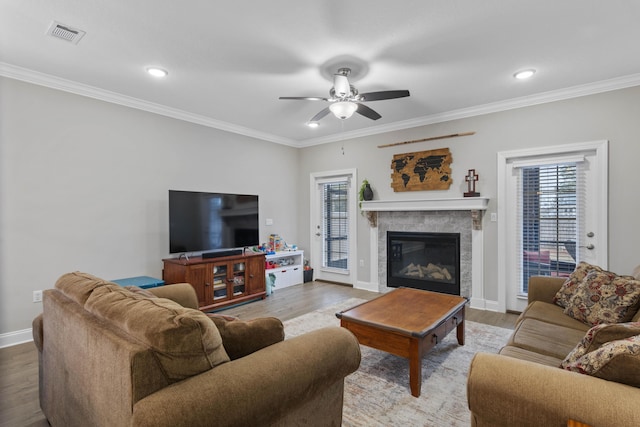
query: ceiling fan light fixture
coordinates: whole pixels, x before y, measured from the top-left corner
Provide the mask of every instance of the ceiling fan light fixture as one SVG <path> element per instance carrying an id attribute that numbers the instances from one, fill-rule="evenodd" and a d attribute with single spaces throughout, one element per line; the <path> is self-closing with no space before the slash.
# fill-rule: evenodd
<path id="1" fill-rule="evenodd" d="M 345 101 L 339 101 L 341 102 L 336 102 L 330 105 L 329 110 L 339 119 L 344 120 L 350 118 L 354 114 L 358 107 L 356 103 Z"/>

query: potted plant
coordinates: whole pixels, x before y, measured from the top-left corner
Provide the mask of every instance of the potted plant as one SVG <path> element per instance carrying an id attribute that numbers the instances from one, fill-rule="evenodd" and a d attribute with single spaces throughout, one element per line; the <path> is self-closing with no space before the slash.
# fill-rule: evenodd
<path id="1" fill-rule="evenodd" d="M 369 201 L 373 199 L 373 191 L 368 180 L 364 179 L 362 183 L 359 192 L 359 205 L 362 209 L 362 201 Z M 369 222 L 372 227 L 376 225 L 377 221 L 377 217 L 376 212 L 372 211 L 367 211 L 366 216 Z M 362 212 L 363 216 L 366 213 Z"/>
<path id="2" fill-rule="evenodd" d="M 372 190 L 369 182 L 365 179 L 362 183 L 359 192 L 359 198 L 360 202 L 365 201 L 369 201 L 373 199 L 373 190 Z M 360 205 L 361 207 L 361 202 Z"/>

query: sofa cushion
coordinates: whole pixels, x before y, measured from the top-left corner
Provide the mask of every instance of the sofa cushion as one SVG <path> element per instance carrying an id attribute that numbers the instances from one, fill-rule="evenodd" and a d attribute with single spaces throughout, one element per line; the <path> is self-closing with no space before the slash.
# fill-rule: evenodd
<path id="1" fill-rule="evenodd" d="M 584 262 L 580 262 L 556 294 L 553 302 L 566 309 L 570 299 L 574 294 L 576 288 L 582 281 L 590 271 L 603 271 L 600 267 Z"/>
<path id="2" fill-rule="evenodd" d="M 589 329 L 589 326 L 563 313 L 563 308 L 550 303 L 539 301 L 532 301 L 529 305 L 521 314 L 517 320 L 516 324 L 525 319 L 525 318 L 536 319 L 544 322 L 585 332 Z"/>
<path id="3" fill-rule="evenodd" d="M 95 288 L 111 284 L 111 282 L 105 280 L 89 274 L 80 272 L 73 272 L 62 275 L 55 284 L 55 288 L 61 291 L 64 295 L 83 306 Z"/>
<path id="4" fill-rule="evenodd" d="M 563 327 L 535 319 L 526 318 L 518 324 L 509 340 L 508 345 L 520 348 L 556 358 L 562 360 L 573 350 L 575 346 L 583 337 L 586 331 Z"/>
<path id="5" fill-rule="evenodd" d="M 571 371 L 589 375 L 608 380 L 622 383 L 637 387 L 640 387 L 640 335 L 636 335 L 628 338 L 608 342 L 598 348 L 583 355 L 574 361 L 566 360 L 561 364 L 561 368 Z"/>
<path id="6" fill-rule="evenodd" d="M 272 317 L 268 317 L 260 318 L 244 321 L 223 315 L 207 313 L 207 315 L 217 327 L 222 338 L 224 347 L 231 360 L 234 360 L 248 355 L 268 346 L 284 340 L 284 328 L 282 323 L 279 319 Z"/>
<path id="7" fill-rule="evenodd" d="M 124 331 L 131 336 L 149 347 L 157 357 L 169 382 L 176 382 L 203 372 L 230 360 L 222 344 L 222 340 L 217 328 L 205 314 L 197 310 L 186 308 L 170 300 L 163 298 L 149 298 L 131 292 L 115 284 L 96 287 L 88 298 L 85 305 L 85 309 Z"/>
<path id="8" fill-rule="evenodd" d="M 581 341 L 565 359 L 562 363 L 565 364 L 576 362 L 579 358 L 588 353 L 597 349 L 608 342 L 622 339 L 637 335 L 640 335 L 640 323 L 634 322 L 629 323 L 609 324 L 600 324 L 589 329 Z"/>
<path id="9" fill-rule="evenodd" d="M 504 347 L 499 351 L 500 355 L 511 357 L 522 360 L 525 360 L 552 367 L 557 368 L 563 359 L 555 357 L 542 354 L 534 351 L 528 350 L 513 346 L 508 345 Z"/>
<path id="10" fill-rule="evenodd" d="M 141 288 L 137 286 L 129 285 L 131 286 L 124 286 L 124 288 L 133 293 L 138 294 L 147 298 L 157 298 L 157 296 L 151 292 L 145 289 Z"/>
<path id="11" fill-rule="evenodd" d="M 565 308 L 564 313 L 589 325 L 596 325 L 602 323 L 617 323 L 630 321 L 637 312 L 640 301 L 640 282 L 629 276 L 619 276 L 614 273 L 603 271 L 591 270 L 576 287 Z"/>

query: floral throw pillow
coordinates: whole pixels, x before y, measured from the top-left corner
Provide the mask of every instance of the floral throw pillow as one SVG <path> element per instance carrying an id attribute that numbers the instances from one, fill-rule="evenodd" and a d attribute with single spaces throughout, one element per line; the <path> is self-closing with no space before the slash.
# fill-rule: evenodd
<path id="1" fill-rule="evenodd" d="M 606 343 L 596 350 L 587 353 L 573 361 L 563 361 L 561 368 L 570 371 L 589 375 L 638 387 L 640 387 L 640 335 L 636 335 L 631 337 Z"/>
<path id="2" fill-rule="evenodd" d="M 630 321 L 637 311 L 640 304 L 640 282 L 629 276 L 618 276 L 613 273 L 603 271 L 591 270 L 576 287 L 563 312 L 575 319 L 592 326 L 603 323 L 617 323 Z"/>
<path id="3" fill-rule="evenodd" d="M 581 341 L 564 360 L 561 365 L 562 368 L 570 364 L 574 363 L 584 355 L 601 347 L 602 345 L 612 341 L 628 338 L 636 335 L 640 335 L 640 322 L 627 322 L 629 323 L 607 324 L 600 324 L 593 327 L 587 332 Z"/>
<path id="4" fill-rule="evenodd" d="M 566 309 L 570 299 L 573 295 L 577 286 L 578 286 L 590 271 L 603 271 L 600 267 L 584 262 L 580 262 L 556 294 L 554 298 L 554 303 Z"/>

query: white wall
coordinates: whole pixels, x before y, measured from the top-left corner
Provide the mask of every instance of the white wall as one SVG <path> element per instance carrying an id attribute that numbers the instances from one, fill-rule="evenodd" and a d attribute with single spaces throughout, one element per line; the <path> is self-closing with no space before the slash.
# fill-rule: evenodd
<path id="1" fill-rule="evenodd" d="M 168 189 L 256 194 L 260 195 L 261 237 L 264 242 L 270 233 L 279 233 L 289 242 L 297 241 L 296 166 L 299 154 L 297 149 L 237 135 L 133 109 L 5 78 L 0 78 L 0 325 L 0 335 L 30 328 L 32 319 L 43 309 L 41 304 L 32 302 L 32 291 L 53 287 L 56 279 L 65 272 L 80 270 L 108 279 L 145 275 L 161 278 L 162 258 L 168 257 Z M 266 218 L 274 219 L 274 226 L 263 226 Z"/>
<path id="2" fill-rule="evenodd" d="M 359 182 L 366 177 L 374 189 L 374 199 L 415 199 L 461 197 L 467 188 L 464 177 L 469 169 L 475 169 L 480 178 L 477 188 L 483 197 L 490 197 L 489 208 L 484 218 L 484 293 L 487 300 L 494 301 L 498 300 L 497 289 L 497 223 L 489 221 L 489 213 L 497 211 L 496 154 L 500 151 L 530 147 L 547 146 L 606 139 L 610 141 L 609 152 L 609 268 L 614 271 L 627 274 L 640 262 L 640 252 L 637 248 L 640 241 L 640 225 L 637 218 L 640 210 L 640 199 L 635 177 L 640 155 L 640 87 L 616 91 L 416 128 L 302 149 L 299 179 L 308 181 L 308 174 L 348 167 L 357 167 Z M 449 147 L 453 158 L 452 168 L 453 184 L 448 191 L 394 192 L 391 186 L 391 161 L 394 154 L 428 150 Z M 360 216 L 358 228 L 358 258 L 365 260 L 365 267 L 358 267 L 358 281 L 370 282 L 369 229 L 364 218 Z M 389 148 L 377 148 L 378 145 L 475 130 L 474 136 L 402 145 Z M 301 199 L 299 231 L 302 246 L 308 247 L 309 239 L 308 226 L 308 195 Z"/>

